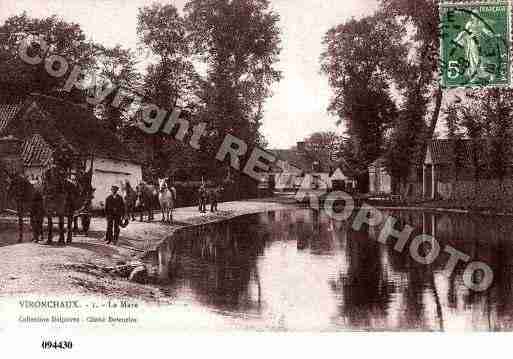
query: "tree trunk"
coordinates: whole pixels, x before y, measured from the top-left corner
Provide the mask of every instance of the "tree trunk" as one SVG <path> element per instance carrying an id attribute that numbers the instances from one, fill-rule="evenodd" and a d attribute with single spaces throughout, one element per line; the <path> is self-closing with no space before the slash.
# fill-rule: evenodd
<path id="1" fill-rule="evenodd" d="M 435 96 L 435 106 L 429 125 L 429 131 L 427 135 L 427 139 L 428 141 L 433 138 L 434 133 L 436 128 L 440 112 L 443 98 L 443 90 L 439 85 L 438 87 Z"/>

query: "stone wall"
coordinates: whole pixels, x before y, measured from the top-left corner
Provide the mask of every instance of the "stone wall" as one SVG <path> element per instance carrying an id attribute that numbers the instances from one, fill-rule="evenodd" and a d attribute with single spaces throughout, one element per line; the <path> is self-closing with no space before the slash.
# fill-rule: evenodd
<path id="1" fill-rule="evenodd" d="M 409 181 L 405 184 L 400 185 L 400 193 L 403 198 L 412 199 L 421 199 L 423 195 L 423 184 L 420 182 Z"/>
<path id="2" fill-rule="evenodd" d="M 506 179 L 502 182 L 496 179 L 481 180 L 477 181 L 462 180 L 464 181 L 440 182 L 438 185 L 438 194 L 441 199 L 471 200 L 479 202 L 485 205 L 498 201 L 501 202 L 508 201 L 513 198 L 513 179 Z"/>

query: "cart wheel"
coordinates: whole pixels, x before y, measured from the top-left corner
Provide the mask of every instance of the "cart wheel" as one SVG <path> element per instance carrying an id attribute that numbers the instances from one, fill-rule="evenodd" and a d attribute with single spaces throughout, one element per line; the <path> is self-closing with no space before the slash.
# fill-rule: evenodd
<path id="1" fill-rule="evenodd" d="M 89 214 L 85 214 L 81 215 L 81 221 L 83 233 L 87 236 L 88 235 L 89 227 L 90 229 L 91 218 Z"/>

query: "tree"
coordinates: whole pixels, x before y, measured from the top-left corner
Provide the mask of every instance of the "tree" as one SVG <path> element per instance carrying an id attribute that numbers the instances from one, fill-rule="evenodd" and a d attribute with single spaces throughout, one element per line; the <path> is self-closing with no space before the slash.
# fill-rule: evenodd
<path id="1" fill-rule="evenodd" d="M 171 4 L 164 5 L 157 3 L 139 9 L 137 30 L 141 46 L 150 50 L 156 60 L 147 67 L 143 82 L 142 91 L 146 100 L 164 109 L 171 111 L 180 104 L 184 104 L 198 102 L 195 95 L 196 90 L 199 79 L 192 63 L 190 41 L 187 31 L 185 20 L 178 12 L 175 6 Z M 156 135 L 146 136 L 142 135 L 145 139 L 146 146 L 150 149 L 148 163 L 154 175 L 164 176 L 170 170 L 169 154 L 180 153 L 182 158 L 187 149 L 169 136 Z M 187 159 L 183 158 L 181 165 L 187 167 Z"/>
<path id="2" fill-rule="evenodd" d="M 511 150 L 513 142 L 513 127 L 510 120 L 513 113 L 513 91 L 509 89 L 495 88 L 497 89 L 484 89 L 468 91 L 465 96 L 466 102 L 449 107 L 450 111 L 454 110 L 455 114 L 451 114 L 450 119 L 456 129 L 449 132 L 463 132 L 471 141 L 472 163 L 474 170 L 474 180 L 476 187 L 476 194 L 479 180 L 484 178 L 499 179 L 502 185 L 504 179 L 511 171 L 511 159 L 513 154 Z"/>
<path id="3" fill-rule="evenodd" d="M 445 114 L 445 120 L 448 133 L 447 136 L 450 139 L 456 139 L 461 138 L 463 134 L 461 133 L 460 128 L 460 120 L 458 114 L 458 105 L 452 104 L 446 107 Z"/>
<path id="4" fill-rule="evenodd" d="M 398 112 L 397 107 L 390 93 L 390 82 L 392 75 L 402 63 L 401 59 L 406 56 L 406 48 L 402 45 L 403 28 L 393 20 L 389 20 L 379 14 L 359 20 L 352 19 L 329 30 L 324 39 L 324 43 L 328 50 L 321 55 L 322 71 L 328 75 L 330 85 L 335 92 L 328 110 L 339 116 L 339 123 L 343 123 L 346 127 L 346 132 L 354 160 L 346 158 L 347 162 L 352 162 L 357 166 L 355 170 L 367 173 L 368 165 L 380 156 L 383 150 L 386 130 L 393 124 Z"/>
<path id="5" fill-rule="evenodd" d="M 459 122 L 460 124 L 460 119 L 458 115 L 458 104 L 451 104 L 446 108 L 445 113 L 445 117 L 446 125 L 448 132 L 448 139 L 451 140 L 451 144 L 453 152 L 452 155 L 452 164 L 454 172 L 453 184 L 453 188 L 456 188 L 457 182 L 458 182 L 461 171 L 465 166 L 466 158 L 467 154 L 466 152 L 466 148 L 462 139 L 463 135 L 460 129 Z"/>
<path id="6" fill-rule="evenodd" d="M 270 86 L 281 79 L 281 74 L 274 66 L 278 60 L 280 39 L 278 26 L 279 16 L 269 9 L 269 0 L 192 0 L 187 3 L 186 8 L 188 23 L 196 55 L 200 56 L 207 66 L 207 76 L 202 85 L 202 93 L 211 122 L 212 128 L 221 134 L 229 132 L 244 140 L 251 146 L 258 140 L 258 128 L 262 113 L 262 104 L 270 94 Z"/>
<path id="7" fill-rule="evenodd" d="M 149 65 L 144 81 L 144 87 L 145 95 L 153 100 L 155 104 L 165 108 L 172 109 L 177 105 L 179 100 L 184 101 L 192 96 L 197 75 L 192 64 L 190 40 L 187 32 L 185 20 L 178 12 L 175 6 L 171 4 L 164 5 L 155 3 L 150 6 L 139 9 L 137 30 L 141 46 L 148 48 L 158 61 Z"/>
<path id="8" fill-rule="evenodd" d="M 505 177 L 511 167 L 511 162 L 512 154 L 511 147 L 513 144 L 513 127 L 511 123 L 511 116 L 513 113 L 513 91 L 508 89 L 491 88 L 474 92 L 471 96 L 483 110 L 484 119 L 486 120 L 485 128 L 487 140 L 487 157 L 489 165 L 488 169 L 490 177 L 499 179 L 502 184 Z"/>
<path id="9" fill-rule="evenodd" d="M 458 106 L 457 108 L 460 119 L 459 123 L 464 133 L 471 141 L 471 161 L 474 172 L 474 184 L 477 191 L 477 186 L 482 173 L 484 170 L 481 156 L 484 131 L 484 116 L 482 116 L 482 109 L 478 107 L 472 102 L 466 103 L 468 104 Z"/>
<path id="10" fill-rule="evenodd" d="M 270 86 L 281 79 L 281 74 L 275 67 L 280 51 L 279 16 L 271 10 L 269 0 L 189 0 L 185 8 L 187 23 L 193 46 L 193 52 L 206 66 L 206 75 L 200 85 L 200 98 L 203 105 L 200 117 L 208 123 L 209 139 L 206 152 L 215 153 L 227 132 L 244 141 L 250 147 L 262 144 L 262 138 L 259 131 L 263 114 L 263 103 L 270 94 Z M 209 166 L 213 173 L 220 171 L 223 175 L 227 171 L 213 163 Z M 237 183 L 245 180 L 239 177 Z"/>
<path id="11" fill-rule="evenodd" d="M 137 62 L 132 51 L 127 49 L 123 49 L 120 45 L 110 48 L 100 45 L 96 45 L 98 50 L 97 59 L 97 71 L 101 81 L 104 79 L 109 81 L 115 86 L 129 92 L 139 92 L 141 84 L 141 76 L 136 68 Z M 117 91 L 112 91 L 99 106 L 101 116 L 107 123 L 109 128 L 115 132 L 128 123 L 128 117 L 125 109 L 129 104 L 131 100 L 127 98 L 122 98 L 122 102 L 117 106 L 111 106 L 117 94 Z"/>
<path id="12" fill-rule="evenodd" d="M 310 162 L 316 162 L 321 166 L 325 168 L 332 168 L 338 161 L 340 150 L 342 143 L 342 138 L 332 131 L 326 132 L 317 132 L 307 137 L 304 141 L 304 147 L 301 152 Z"/>
<path id="13" fill-rule="evenodd" d="M 404 28 L 411 27 L 413 35 L 412 42 L 409 46 L 414 52 L 410 62 L 408 71 L 402 71 L 396 72 L 396 80 L 400 87 L 425 98 L 434 98 L 434 107 L 428 125 L 426 133 L 426 141 L 432 138 L 439 118 L 443 97 L 443 90 L 438 80 L 439 72 L 439 40 L 440 36 L 439 25 L 439 0 L 381 0 L 381 10 L 386 17 L 395 18 L 403 24 Z M 427 116 L 427 107 L 422 115 Z"/>
<path id="14" fill-rule="evenodd" d="M 421 156 L 424 147 L 423 134 L 427 130 L 424 122 L 418 121 L 411 117 L 408 112 L 403 110 L 394 121 L 394 126 L 389 139 L 388 138 L 385 154 L 385 167 L 392 178 L 396 180 L 399 185 L 406 185 L 413 169 L 416 169 L 421 160 Z"/>
<path id="15" fill-rule="evenodd" d="M 418 182 L 419 164 L 423 162 L 428 142 L 433 138 L 440 114 L 443 97 L 443 91 L 438 81 L 439 47 L 439 27 L 438 0 L 421 0 L 417 1 L 401 0 L 381 0 L 380 7 L 381 15 L 401 25 L 408 35 L 404 37 L 403 42 L 408 51 L 408 55 L 398 61 L 397 71 L 392 72 L 393 81 L 404 100 L 399 118 L 394 125 L 393 134 L 387 144 L 386 159 L 387 168 L 390 173 L 404 184 L 411 175 L 415 174 Z"/>
<path id="16" fill-rule="evenodd" d="M 79 25 L 66 22 L 56 16 L 39 19 L 30 17 L 25 13 L 9 17 L 0 28 L 3 41 L 0 51 L 0 81 L 6 91 L 22 95 L 32 92 L 40 92 L 46 94 L 53 94 L 63 86 L 66 76 L 59 78 L 51 77 L 44 68 L 44 61 L 37 65 L 31 65 L 24 62 L 16 54 L 21 41 L 31 37 L 45 40 L 48 45 L 47 56 L 54 54 L 64 57 L 71 66 L 77 64 L 84 69 L 92 68 L 95 62 L 94 55 L 95 49 L 93 44 L 85 40 L 85 36 Z M 38 45 L 33 45 L 29 50 L 29 54 L 38 50 Z"/>

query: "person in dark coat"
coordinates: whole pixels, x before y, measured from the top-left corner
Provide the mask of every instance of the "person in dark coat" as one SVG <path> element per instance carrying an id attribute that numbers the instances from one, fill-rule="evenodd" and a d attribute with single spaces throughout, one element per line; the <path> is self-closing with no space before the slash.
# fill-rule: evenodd
<path id="1" fill-rule="evenodd" d="M 199 211 L 201 213 L 206 213 L 207 209 L 206 211 L 207 199 L 208 195 L 206 187 L 204 183 L 203 182 L 198 191 Z"/>
<path id="2" fill-rule="evenodd" d="M 32 230 L 33 237 L 32 241 L 38 243 L 40 238 L 43 234 L 43 220 L 45 216 L 45 211 L 44 206 L 43 197 L 40 191 L 36 190 L 33 195 L 31 204 L 30 213 L 30 222 Z"/>
<path id="3" fill-rule="evenodd" d="M 105 204 L 105 213 L 107 220 L 107 227 L 106 240 L 108 244 L 112 243 L 116 244 L 119 238 L 120 228 L 120 224 L 122 219 L 125 215 L 125 205 L 122 197 L 118 194 L 119 186 L 112 186 L 111 190 L 112 194 L 107 197 Z"/>

